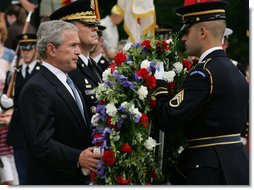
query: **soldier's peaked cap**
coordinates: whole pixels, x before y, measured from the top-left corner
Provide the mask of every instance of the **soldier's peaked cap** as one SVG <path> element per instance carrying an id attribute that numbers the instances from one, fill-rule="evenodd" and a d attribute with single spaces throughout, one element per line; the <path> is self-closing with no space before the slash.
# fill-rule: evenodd
<path id="1" fill-rule="evenodd" d="M 50 15 L 50 20 L 55 20 L 72 21 L 80 21 L 89 24 L 99 24 L 99 22 L 96 17 L 94 9 L 95 9 L 94 0 L 78 0 L 71 3 L 58 9 Z"/>
<path id="2" fill-rule="evenodd" d="M 187 6 L 180 7 L 176 9 L 176 13 L 182 17 L 183 26 L 181 30 L 182 31 L 186 29 L 192 25 L 196 23 L 201 22 L 216 20 L 226 20 L 226 15 L 225 10 L 229 2 L 220 0 L 222 1 L 216 0 L 218 1 L 214 1 L 201 3 L 192 4 Z"/>
<path id="3" fill-rule="evenodd" d="M 32 33 L 26 33 L 24 34 L 20 34 L 16 36 L 16 40 L 17 39 L 19 44 L 19 48 L 22 50 L 30 50 L 36 47 L 37 37 L 37 35 Z"/>

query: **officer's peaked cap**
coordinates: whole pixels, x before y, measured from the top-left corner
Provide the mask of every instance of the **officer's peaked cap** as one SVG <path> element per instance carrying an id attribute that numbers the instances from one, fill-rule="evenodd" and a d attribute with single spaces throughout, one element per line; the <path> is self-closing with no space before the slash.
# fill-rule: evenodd
<path id="1" fill-rule="evenodd" d="M 78 0 L 71 3 L 58 9 L 50 15 L 50 20 L 55 20 L 72 21 L 81 21 L 88 24 L 99 24 L 99 22 L 97 19 L 94 9 L 95 9 L 94 0 Z"/>

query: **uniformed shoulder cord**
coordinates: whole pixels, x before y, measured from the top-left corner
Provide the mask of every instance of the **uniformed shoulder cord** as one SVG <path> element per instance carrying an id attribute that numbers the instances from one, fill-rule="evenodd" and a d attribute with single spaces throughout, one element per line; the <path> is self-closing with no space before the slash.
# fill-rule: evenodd
<path id="1" fill-rule="evenodd" d="M 210 95 L 212 95 L 213 89 L 213 78 L 211 73 L 208 68 L 206 68 L 207 63 L 213 59 L 211 58 L 209 58 L 204 61 L 203 69 L 207 71 L 209 75 L 210 79 Z"/>

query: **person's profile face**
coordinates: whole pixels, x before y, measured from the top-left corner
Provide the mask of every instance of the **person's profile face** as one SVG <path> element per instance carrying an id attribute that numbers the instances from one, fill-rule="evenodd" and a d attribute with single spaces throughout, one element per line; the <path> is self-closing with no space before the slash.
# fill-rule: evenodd
<path id="1" fill-rule="evenodd" d="M 97 34 L 98 29 L 97 25 L 93 24 L 88 24 L 81 22 L 76 22 L 75 26 L 78 28 L 78 32 L 80 40 L 82 46 L 88 45 L 89 46 L 93 46 L 98 44 L 99 37 L 98 36 L 98 32 Z"/>

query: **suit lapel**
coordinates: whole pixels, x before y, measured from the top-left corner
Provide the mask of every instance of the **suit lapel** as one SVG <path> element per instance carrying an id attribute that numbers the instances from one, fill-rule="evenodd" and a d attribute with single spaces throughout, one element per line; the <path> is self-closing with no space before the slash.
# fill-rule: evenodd
<path id="1" fill-rule="evenodd" d="M 46 68 L 43 66 L 40 67 L 42 68 L 38 71 L 41 72 L 43 76 L 44 75 L 46 79 L 50 81 L 55 87 L 56 85 L 56 91 L 59 96 L 63 99 L 72 112 L 75 118 L 77 119 L 81 126 L 84 126 L 85 124 L 84 120 L 76 103 L 72 96 L 66 88 L 58 78 Z"/>

